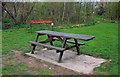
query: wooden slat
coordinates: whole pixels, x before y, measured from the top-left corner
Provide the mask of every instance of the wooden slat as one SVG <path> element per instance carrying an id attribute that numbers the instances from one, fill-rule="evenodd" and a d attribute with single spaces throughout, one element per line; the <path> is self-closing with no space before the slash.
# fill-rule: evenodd
<path id="1" fill-rule="evenodd" d="M 47 34 L 53 36 L 58 36 L 66 38 L 72 38 L 86 41 L 90 40 L 94 38 L 95 38 L 95 36 L 91 36 L 87 35 L 77 34 L 65 33 L 52 31 L 46 30 L 42 30 L 44 31 L 37 31 L 37 33 L 43 34 Z"/>
<path id="2" fill-rule="evenodd" d="M 30 20 L 30 24 L 38 24 L 49 23 L 53 23 L 55 21 L 51 20 Z"/>
<path id="3" fill-rule="evenodd" d="M 56 47 L 49 45 L 41 43 L 30 41 L 31 44 L 42 46 L 48 48 L 56 49 L 57 50 L 62 51 L 66 49 L 64 48 Z"/>

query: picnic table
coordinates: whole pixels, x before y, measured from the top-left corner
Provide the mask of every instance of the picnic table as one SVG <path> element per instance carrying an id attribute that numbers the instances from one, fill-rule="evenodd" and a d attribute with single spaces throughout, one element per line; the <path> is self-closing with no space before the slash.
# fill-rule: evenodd
<path id="1" fill-rule="evenodd" d="M 92 39 L 96 37 L 94 36 L 84 35 L 78 34 L 74 34 L 68 33 L 58 32 L 46 30 L 41 30 L 43 31 L 37 31 L 37 33 L 34 41 L 30 41 L 30 43 L 33 47 L 32 48 L 31 54 L 34 54 L 35 49 L 37 45 L 40 46 L 42 46 L 48 48 L 55 49 L 56 51 L 56 53 L 60 53 L 58 61 L 60 64 L 63 54 L 63 52 L 66 50 L 76 47 L 77 53 L 77 55 L 80 55 L 80 51 L 79 46 L 82 45 L 86 45 L 83 43 L 78 42 L 78 40 L 82 40 L 87 41 L 92 40 Z M 41 35 L 47 35 L 48 37 L 46 40 L 38 42 L 39 36 L 43 36 Z M 54 41 L 60 41 L 62 43 L 62 47 L 58 47 L 54 45 L 53 44 Z M 68 46 L 67 43 L 71 43 L 72 45 L 73 46 Z M 48 42 L 50 42 L 50 45 L 46 44 L 44 44 Z M 73 39 L 75 41 L 70 41 L 69 39 Z"/>

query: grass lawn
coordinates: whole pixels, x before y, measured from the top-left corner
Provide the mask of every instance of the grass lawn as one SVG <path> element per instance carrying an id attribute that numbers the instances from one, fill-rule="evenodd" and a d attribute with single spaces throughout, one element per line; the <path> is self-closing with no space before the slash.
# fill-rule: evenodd
<path id="1" fill-rule="evenodd" d="M 2 64 L 2 30 L 0 30 L 0 76 L 2 73 L 2 66 L 1 68 Z"/>
<path id="2" fill-rule="evenodd" d="M 81 52 L 82 54 L 86 54 L 91 55 L 96 57 L 100 57 L 108 60 L 108 62 L 101 65 L 103 66 L 99 67 L 94 70 L 94 74 L 118 74 L 118 25 L 115 23 L 98 23 L 100 24 L 95 24 L 97 25 L 83 27 L 62 29 L 54 29 L 54 31 L 64 32 L 71 33 L 81 34 L 92 35 L 96 37 L 96 38 L 90 41 L 81 41 L 83 42 L 87 45 L 84 46 L 81 46 Z M 22 28 L 20 29 L 13 29 L 3 30 L 2 35 L 2 50 L 3 56 L 9 54 L 10 51 L 11 53 L 11 50 L 16 50 L 24 52 L 22 53 L 28 52 L 32 49 L 31 48 L 28 42 L 32 40 L 34 40 L 35 35 L 35 31 L 41 30 L 41 28 L 35 28 L 33 29 L 33 33 L 29 33 L 27 29 Z M 8 65 L 4 65 L 3 70 L 3 74 L 10 74 L 11 72 L 14 67 L 9 67 L 9 63 Z M 17 68 L 21 67 L 20 71 L 19 69 L 19 74 L 25 73 L 25 70 L 21 70 L 22 68 L 26 68 L 26 70 L 28 70 L 25 64 L 23 63 L 24 64 L 16 65 L 15 68 Z M 49 74 L 51 73 L 46 70 L 46 73 Z M 45 70 L 44 69 L 40 69 L 43 70 L 45 73 Z M 38 73 L 40 74 L 44 73 L 42 72 Z M 11 73 L 14 74 L 14 73 L 15 72 Z M 36 70 L 38 70 L 37 68 Z M 26 74 L 28 74 L 27 72 Z"/>

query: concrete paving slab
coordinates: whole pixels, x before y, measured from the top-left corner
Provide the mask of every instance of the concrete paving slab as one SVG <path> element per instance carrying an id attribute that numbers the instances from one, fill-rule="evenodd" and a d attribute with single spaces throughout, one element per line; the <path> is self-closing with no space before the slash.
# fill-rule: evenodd
<path id="1" fill-rule="evenodd" d="M 39 51 L 35 51 L 35 54 L 27 53 L 26 54 L 28 55 L 36 58 L 39 59 L 49 62 L 56 65 L 61 66 L 68 69 L 72 70 L 79 73 L 86 74 L 92 74 L 93 69 L 96 67 L 100 66 L 101 63 L 106 62 L 106 60 L 101 58 L 97 58 L 90 56 L 82 54 L 80 55 L 76 55 L 76 52 L 74 52 L 70 50 L 68 50 L 64 51 L 64 53 L 62 59 L 62 63 L 58 63 L 58 61 L 59 53 L 55 53 L 57 52 L 54 50 L 43 50 Z"/>

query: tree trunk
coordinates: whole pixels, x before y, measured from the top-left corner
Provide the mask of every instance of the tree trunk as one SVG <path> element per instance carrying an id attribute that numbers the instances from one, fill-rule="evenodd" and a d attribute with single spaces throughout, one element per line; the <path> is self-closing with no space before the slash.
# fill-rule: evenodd
<path id="1" fill-rule="evenodd" d="M 26 24 L 26 21 L 28 17 L 31 13 L 34 8 L 35 4 L 36 3 L 34 3 L 31 8 L 30 10 L 26 15 L 26 17 L 25 15 L 22 22 L 24 23 L 22 24 Z"/>
<path id="2" fill-rule="evenodd" d="M 62 16 L 62 22 L 64 22 L 65 12 L 66 8 L 65 10 L 66 6 L 66 3 L 64 2 L 63 8 L 64 6 Z"/>
<path id="3" fill-rule="evenodd" d="M 86 3 L 84 3 L 84 24 L 86 21 Z"/>

